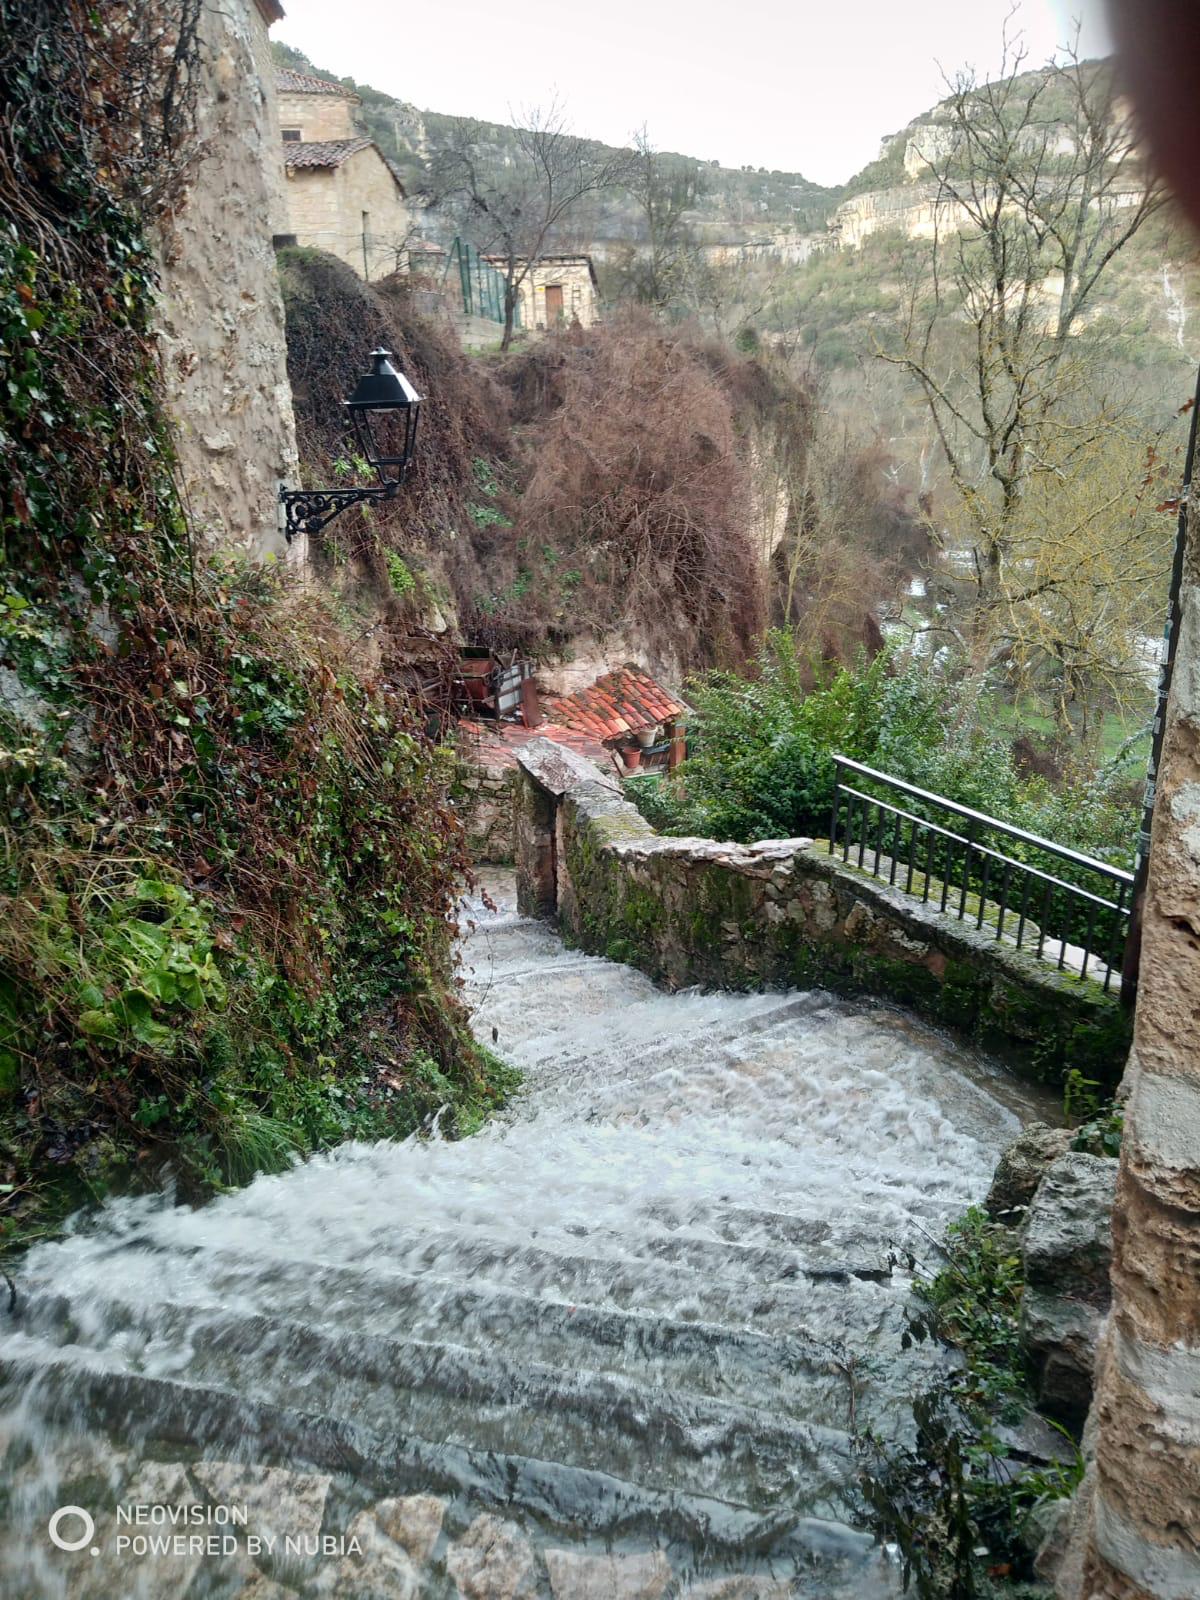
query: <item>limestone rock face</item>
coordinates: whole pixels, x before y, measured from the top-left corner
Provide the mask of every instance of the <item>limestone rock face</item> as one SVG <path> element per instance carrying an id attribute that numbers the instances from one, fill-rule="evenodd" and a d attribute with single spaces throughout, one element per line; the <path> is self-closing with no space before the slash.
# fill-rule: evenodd
<path id="1" fill-rule="evenodd" d="M 1022 1248 L 1027 1282 L 1064 1292 L 1093 1305 L 1107 1305 L 1109 1298 L 1108 1276 L 1112 1253 L 1112 1213 L 1118 1163 L 1115 1159 L 1068 1151 L 1049 1166 L 1033 1197 L 1023 1235 Z"/>
<path id="2" fill-rule="evenodd" d="M 1113 1159 L 1068 1151 L 1050 1164 L 1034 1194 L 1021 1239 L 1026 1282 L 1021 1319 L 1021 1342 L 1036 1371 L 1039 1402 L 1048 1412 L 1076 1426 L 1082 1423 L 1090 1403 L 1097 1343 L 1110 1300 L 1109 1273 L 1112 1248 L 1112 1213 L 1118 1163 Z"/>
<path id="3" fill-rule="evenodd" d="M 1028 1207 L 1038 1186 L 1049 1167 L 1069 1150 L 1073 1136 L 1070 1129 L 1053 1127 L 1043 1123 L 1034 1123 L 1024 1128 L 1000 1158 L 985 1203 L 986 1212 L 995 1220 L 1009 1220 L 1012 1214 Z"/>

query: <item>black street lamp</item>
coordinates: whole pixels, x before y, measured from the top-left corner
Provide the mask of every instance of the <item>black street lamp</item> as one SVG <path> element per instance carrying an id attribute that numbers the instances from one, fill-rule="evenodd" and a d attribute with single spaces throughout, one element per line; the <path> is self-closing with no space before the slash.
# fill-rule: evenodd
<path id="1" fill-rule="evenodd" d="M 371 352 L 372 369 L 360 378 L 352 394 L 344 402 L 361 454 L 378 478 L 379 483 L 349 488 L 280 490 L 280 499 L 285 509 L 285 534 L 289 543 L 298 532 L 317 533 L 347 507 L 362 502 L 391 500 L 396 496 L 411 463 L 415 445 L 421 398 L 407 378 L 391 364 L 391 352 L 381 348 Z"/>

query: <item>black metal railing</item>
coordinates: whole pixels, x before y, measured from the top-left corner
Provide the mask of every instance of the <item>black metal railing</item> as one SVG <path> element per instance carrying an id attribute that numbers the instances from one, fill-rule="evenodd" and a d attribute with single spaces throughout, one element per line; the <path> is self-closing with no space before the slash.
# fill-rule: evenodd
<path id="1" fill-rule="evenodd" d="M 1001 821 L 842 756 L 837 757 L 828 851 L 870 874 L 982 930 L 986 923 L 996 939 L 1035 949 L 1038 956 L 1086 977 L 1090 962 L 1102 967 L 1105 992 L 1119 975 L 1129 922 L 1134 874 Z"/>

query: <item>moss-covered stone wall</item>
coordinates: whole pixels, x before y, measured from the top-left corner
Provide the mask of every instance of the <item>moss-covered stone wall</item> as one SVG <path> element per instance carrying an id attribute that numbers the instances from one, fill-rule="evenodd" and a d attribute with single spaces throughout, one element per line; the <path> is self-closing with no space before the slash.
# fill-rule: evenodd
<path id="1" fill-rule="evenodd" d="M 1007 1058 L 1019 1071 L 1043 1081 L 1058 1081 L 1073 1067 L 1110 1085 L 1120 1077 L 1128 1045 L 1129 1021 L 1119 1001 L 1094 981 L 1070 974 L 933 909 L 831 857 L 811 840 L 766 841 L 748 846 L 661 836 L 586 762 L 564 765 L 555 747 L 540 739 L 522 749 L 516 812 L 516 858 L 523 903 L 528 910 L 554 908 L 563 936 L 588 951 L 634 965 L 669 987 L 698 986 L 735 989 L 817 985 L 900 1003 Z"/>

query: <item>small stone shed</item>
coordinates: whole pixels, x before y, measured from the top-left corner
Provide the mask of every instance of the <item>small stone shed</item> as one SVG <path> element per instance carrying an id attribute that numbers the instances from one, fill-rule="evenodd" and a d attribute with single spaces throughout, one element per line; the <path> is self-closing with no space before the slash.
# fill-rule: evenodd
<path id="1" fill-rule="evenodd" d="M 546 256 L 530 270 L 520 288 L 519 297 L 522 326 L 526 329 L 544 331 L 561 325 L 575 323 L 584 328 L 590 327 L 600 320 L 597 278 L 592 258 L 587 254 Z"/>

